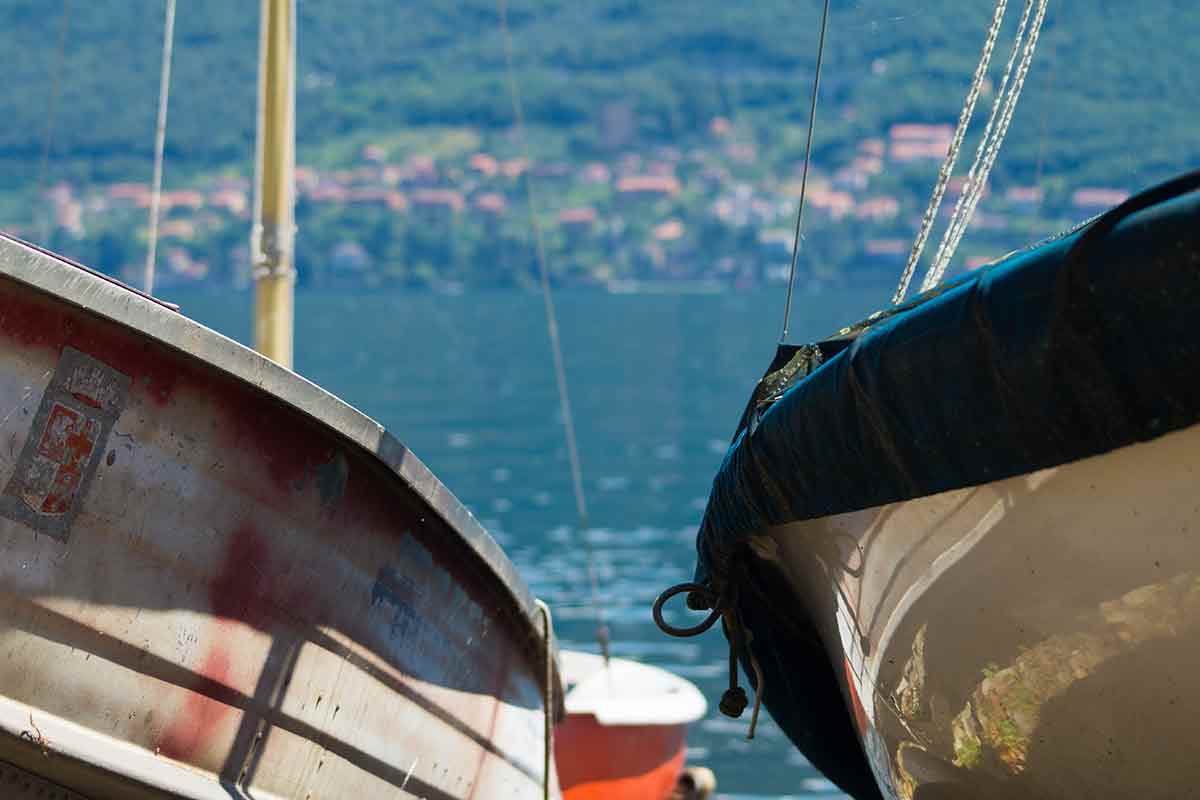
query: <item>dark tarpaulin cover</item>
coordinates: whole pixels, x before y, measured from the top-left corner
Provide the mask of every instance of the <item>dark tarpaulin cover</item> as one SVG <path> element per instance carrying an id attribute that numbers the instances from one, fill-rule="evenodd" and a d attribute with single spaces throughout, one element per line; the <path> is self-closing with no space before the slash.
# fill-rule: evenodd
<path id="1" fill-rule="evenodd" d="M 800 368 L 784 390 L 757 392 L 716 477 L 698 538 L 697 579 L 721 590 L 728 581 L 755 582 L 758 591 L 737 591 L 738 609 L 750 630 L 768 688 L 763 699 L 770 713 L 814 765 L 857 798 L 879 797 L 837 688 L 840 682 L 803 610 L 790 607 L 790 590 L 754 559 L 743 558 L 745 537 L 769 526 L 858 510 L 998 480 L 1084 458 L 1192 425 L 1200 419 L 1200 205 L 1197 172 L 1141 194 L 1072 233 L 1011 256 L 805 351 L 802 365 L 792 359 L 798 348 L 781 348 L 772 369 L 791 361 Z"/>

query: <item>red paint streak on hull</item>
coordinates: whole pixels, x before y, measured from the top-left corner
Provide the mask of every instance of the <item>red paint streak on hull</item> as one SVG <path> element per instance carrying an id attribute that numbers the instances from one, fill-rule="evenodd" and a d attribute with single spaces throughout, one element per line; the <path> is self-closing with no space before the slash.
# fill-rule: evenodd
<path id="1" fill-rule="evenodd" d="M 7 283 L 0 285 L 0 334 L 25 347 L 44 347 L 58 351 L 69 345 L 89 354 L 132 378 L 132 392 L 158 406 L 166 405 L 170 400 L 180 380 L 199 376 L 199 369 L 183 369 L 175 360 L 162 358 L 160 349 L 149 342 L 136 340 L 118 326 L 101 322 L 82 311 L 68 307 L 52 299 Z"/>
<path id="2" fill-rule="evenodd" d="M 229 453 L 229 467 L 213 470 L 210 475 L 244 498 L 298 520 L 336 549 L 347 532 L 417 538 L 452 579 L 443 587 L 451 593 L 456 586 L 484 610 L 497 606 L 497 589 L 489 577 L 475 567 L 462 545 L 450 545 L 445 526 L 413 491 L 399 488 L 394 474 L 300 412 L 188 356 L 133 333 L 115 323 L 5 281 L 0 281 L 0 336 L 23 349 L 44 349 L 55 357 L 68 344 L 131 378 L 130 412 L 140 404 L 150 411 L 182 396 L 211 408 L 215 449 Z M 284 552 L 274 553 L 268 565 L 262 539 L 252 532 L 237 531 L 237 542 L 209 589 L 210 606 L 218 616 L 262 629 L 286 619 L 291 624 L 332 625 L 373 648 L 389 648 L 381 631 L 346 611 L 347 605 L 311 579 L 311 571 Z M 314 526 L 305 496 L 319 492 L 315 476 L 340 455 L 346 459 L 344 491 L 321 509 L 322 520 Z M 507 630 L 514 639 L 525 635 L 524 627 L 509 615 L 497 614 L 490 623 Z M 495 676 L 495 692 L 504 687 L 502 676 Z M 361 565 L 373 574 L 379 564 Z"/>
<path id="3" fill-rule="evenodd" d="M 269 614 L 261 587 L 269 556 L 267 544 L 248 524 L 233 533 L 219 572 L 209 587 L 209 601 L 217 621 L 206 634 L 211 644 L 204 661 L 197 672 L 204 679 L 234 688 L 231 683 L 232 663 L 230 655 L 222 643 L 225 629 L 240 622 L 262 625 Z M 182 708 L 173 718 L 160 739 L 159 748 L 167 756 L 181 760 L 191 760 L 199 753 L 234 708 L 190 689 Z"/>
<path id="4" fill-rule="evenodd" d="M 268 574 L 268 548 L 265 540 L 248 525 L 243 525 L 233 534 L 220 570 L 209 586 L 209 599 L 214 614 L 225 619 L 243 621 L 251 624 L 262 623 L 267 615 L 263 595 L 264 576 Z"/>
<path id="5" fill-rule="evenodd" d="M 844 669 L 850 701 L 855 721 L 860 735 L 865 734 L 870 725 L 864 708 L 855 686 L 854 677 L 852 669 L 849 661 L 844 659 Z"/>
<path id="6" fill-rule="evenodd" d="M 602 726 L 592 715 L 567 715 L 555 732 L 555 759 L 564 800 L 665 800 L 672 792 L 684 765 L 686 746 L 686 726 Z"/>
<path id="7" fill-rule="evenodd" d="M 159 749 L 162 754 L 178 760 L 189 761 L 198 753 L 221 725 L 223 721 L 234 709 L 220 702 L 190 690 L 183 706 L 164 731 L 159 741 Z M 228 653 L 218 644 L 208 655 L 199 671 L 205 678 L 228 685 L 231 663 Z"/>

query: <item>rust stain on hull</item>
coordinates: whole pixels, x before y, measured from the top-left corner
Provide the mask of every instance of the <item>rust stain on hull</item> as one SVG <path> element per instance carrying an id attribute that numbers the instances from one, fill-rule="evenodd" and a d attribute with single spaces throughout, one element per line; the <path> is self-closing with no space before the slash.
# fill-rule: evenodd
<path id="1" fill-rule="evenodd" d="M 538 636 L 492 571 L 480 567 L 459 532 L 377 457 L 264 391 L 123 327 L 16 284 L 0 273 L 0 401 L 18 410 L 0 421 L 0 436 L 11 445 L 0 457 L 0 550 L 0 706 L 9 701 L 36 707 L 37 720 L 62 718 L 208 779 L 282 797 L 390 797 L 405 780 L 407 793 L 444 798 L 542 797 L 543 695 Z M 35 458 L 45 461 L 47 492 L 27 478 Z M 38 413 L 19 413 L 25 399 L 45 386 Z"/>

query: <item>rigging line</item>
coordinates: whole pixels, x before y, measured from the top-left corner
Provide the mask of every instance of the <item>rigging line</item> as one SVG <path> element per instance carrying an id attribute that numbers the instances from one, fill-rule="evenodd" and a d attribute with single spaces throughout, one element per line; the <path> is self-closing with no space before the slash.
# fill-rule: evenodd
<path id="1" fill-rule="evenodd" d="M 1041 0 L 1032 25 L 1021 62 L 1017 70 L 1017 75 L 994 141 L 987 154 L 983 168 L 984 181 L 990 172 L 998 156 L 999 151 L 1013 118 L 1017 104 L 1030 69 L 1048 6 L 1048 0 Z M 952 247 L 957 248 L 970 217 L 981 197 L 981 192 L 977 192 L 972 196 L 963 225 L 957 232 Z"/>
<path id="2" fill-rule="evenodd" d="M 166 0 L 166 7 L 156 129 L 152 189 L 149 216 L 149 240 L 144 272 L 144 289 L 147 294 L 153 294 L 160 210 L 162 178 L 173 44 L 176 0 Z"/>
<path id="3" fill-rule="evenodd" d="M 785 342 L 789 331 L 790 317 L 798 259 L 802 217 L 805 201 L 807 179 L 809 171 L 822 64 L 827 24 L 829 14 L 830 0 L 825 0 L 823 8 L 813 86 L 800 193 L 786 297 L 782 330 L 779 340 L 781 344 Z"/>
<path id="4" fill-rule="evenodd" d="M 938 266 L 938 271 L 927 279 L 932 278 L 930 285 L 923 288 L 931 288 L 940 281 L 954 252 L 958 247 L 978 203 L 982 196 L 982 187 L 986 182 L 998 156 L 999 151 L 1013 118 L 1017 104 L 1031 66 L 1048 4 L 1048 0 L 1039 0 L 1038 9 L 1031 25 L 1020 63 L 995 135 L 989 146 L 982 169 L 980 184 L 972 194 L 964 211 L 964 216 L 955 232 L 945 261 Z"/>
<path id="5" fill-rule="evenodd" d="M 1050 103 L 1045 101 L 1042 106 L 1042 112 L 1040 116 L 1039 127 L 1038 152 L 1035 169 L 1034 186 L 1041 188 L 1045 169 L 1047 134 Z M 1051 60 L 1048 66 L 1049 72 L 1047 83 L 1046 94 L 1048 98 L 1053 98 L 1057 76 L 1056 61 Z"/>
<path id="6" fill-rule="evenodd" d="M 576 435 L 554 302 L 551 289 L 543 234 L 537 212 L 538 208 L 532 176 L 527 173 L 523 177 L 534 240 L 539 279 L 553 358 L 557 390 L 581 535 L 584 543 L 592 606 L 597 622 L 596 637 L 607 666 L 610 656 L 609 634 L 599 597 L 599 589 L 594 554 L 587 536 L 589 520 Z M 527 162 L 531 164 L 525 132 L 524 113 L 514 66 L 512 38 L 507 19 L 507 0 L 498 0 L 498 11 L 504 43 L 505 63 L 516 132 Z"/>
<path id="7" fill-rule="evenodd" d="M 42 151 L 34 199 L 35 204 L 40 202 L 49 167 L 49 162 L 62 76 L 65 63 L 65 48 L 70 22 L 70 0 L 63 0 L 59 36 L 54 70 L 52 80 L 52 87 L 45 128 L 43 136 Z M 51 229 L 51 218 L 47 215 L 41 228 L 40 239 L 43 244 L 48 243 Z"/>
<path id="8" fill-rule="evenodd" d="M 903 301 L 919 260 L 931 231 L 971 118 L 974 112 L 974 107 L 984 81 L 1007 6 L 1007 0 L 998 0 L 996 8 L 972 82 L 966 97 L 950 147 L 943 162 L 929 203 L 922 219 L 922 224 L 892 300 L 897 305 Z"/>
<path id="9" fill-rule="evenodd" d="M 947 249 L 954 239 L 956 229 L 962 220 L 964 209 L 968 206 L 972 193 L 985 182 L 979 179 L 980 169 L 991 142 L 993 132 L 1007 100 L 1010 79 L 1024 40 L 1029 20 L 1036 0 L 1025 0 L 1025 5 L 991 110 L 973 160 L 968 172 L 963 190 L 957 199 L 951 217 L 921 286 L 921 292 L 931 288 L 931 277 L 942 271 L 941 264 L 953 256 L 953 251 L 947 255 Z"/>

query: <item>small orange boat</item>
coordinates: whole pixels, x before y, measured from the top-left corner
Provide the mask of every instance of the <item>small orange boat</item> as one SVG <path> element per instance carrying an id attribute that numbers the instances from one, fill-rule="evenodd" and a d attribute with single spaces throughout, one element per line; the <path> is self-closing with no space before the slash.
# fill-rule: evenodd
<path id="1" fill-rule="evenodd" d="M 566 688 L 564 720 L 555 728 L 555 759 L 564 800 L 665 800 L 672 795 L 685 766 L 687 726 L 704 716 L 708 705 L 695 685 L 669 671 L 625 659 L 611 658 L 608 663 L 599 655 L 565 650 L 561 654 L 561 671 Z"/>

